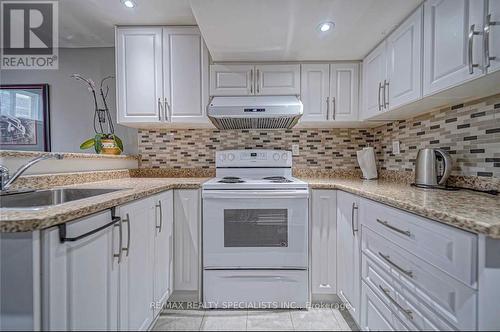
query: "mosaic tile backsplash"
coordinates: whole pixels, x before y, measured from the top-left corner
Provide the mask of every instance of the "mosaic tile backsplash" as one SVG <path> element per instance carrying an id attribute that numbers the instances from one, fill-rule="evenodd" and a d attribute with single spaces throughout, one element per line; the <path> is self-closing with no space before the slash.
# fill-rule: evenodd
<path id="1" fill-rule="evenodd" d="M 386 170 L 414 171 L 414 163 L 418 149 L 426 147 L 442 148 L 449 151 L 455 163 L 453 175 L 492 177 L 500 178 L 500 94 L 488 98 L 439 110 L 408 120 L 396 121 L 371 129 L 295 129 L 282 131 L 278 130 L 233 130 L 223 131 L 207 129 L 171 130 L 139 130 L 138 136 L 141 159 L 141 168 L 215 168 L 214 154 L 215 150 L 264 148 L 273 149 L 291 149 L 292 144 L 300 144 L 300 155 L 294 157 L 294 167 L 301 168 L 328 169 L 348 169 L 357 168 L 356 151 L 368 145 L 375 148 L 379 169 Z M 392 154 L 392 140 L 399 140 L 401 153 L 397 155 Z"/>

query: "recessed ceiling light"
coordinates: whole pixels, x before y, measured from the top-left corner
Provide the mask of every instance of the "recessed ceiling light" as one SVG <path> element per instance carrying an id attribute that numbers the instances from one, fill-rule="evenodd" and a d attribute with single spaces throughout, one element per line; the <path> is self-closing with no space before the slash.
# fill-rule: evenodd
<path id="1" fill-rule="evenodd" d="M 134 8 L 136 5 L 135 1 L 131 0 L 121 0 L 121 1 L 125 7 L 130 8 Z"/>
<path id="2" fill-rule="evenodd" d="M 319 24 L 317 29 L 321 32 L 327 32 L 331 30 L 335 27 L 335 24 L 336 23 L 328 21 L 330 22 L 323 22 Z"/>

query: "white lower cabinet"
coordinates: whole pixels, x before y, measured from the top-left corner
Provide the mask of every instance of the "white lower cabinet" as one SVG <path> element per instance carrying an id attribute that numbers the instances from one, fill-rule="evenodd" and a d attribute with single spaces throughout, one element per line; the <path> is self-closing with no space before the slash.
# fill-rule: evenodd
<path id="1" fill-rule="evenodd" d="M 42 325 L 44 330 L 148 330 L 171 292 L 172 260 L 171 250 L 172 246 L 173 194 L 171 190 L 155 196 L 135 201 L 125 205 L 64 224 L 41 232 L 42 245 Z"/>
<path id="2" fill-rule="evenodd" d="M 311 201 L 311 250 L 311 290 L 313 297 L 313 301 L 316 296 L 333 295 L 337 293 L 337 261 L 336 257 L 337 253 L 336 247 L 337 239 L 337 192 L 334 190 L 313 190 Z"/>
<path id="3" fill-rule="evenodd" d="M 362 281 L 361 294 L 361 307 L 360 328 L 365 331 L 406 331 L 408 329 L 396 316 L 366 284 Z"/>
<path id="4" fill-rule="evenodd" d="M 359 324 L 360 280 L 360 237 L 358 216 L 359 214 L 359 197 L 340 191 L 337 194 L 337 262 L 338 266 L 337 277 L 337 293 L 340 298 L 346 305 L 355 321 Z"/>
<path id="5" fill-rule="evenodd" d="M 166 302 L 173 290 L 172 284 L 173 280 L 173 191 L 168 191 L 158 195 L 152 199 L 154 199 L 156 214 L 155 223 L 154 260 L 154 282 L 153 286 L 154 292 L 154 316 L 158 315 L 162 307 Z"/>
<path id="6" fill-rule="evenodd" d="M 119 234 L 118 230 L 120 221 L 113 222 L 110 210 L 70 222 L 60 228 L 56 227 L 43 231 L 41 235 L 42 243 L 42 330 L 116 330 L 118 326 L 119 295 L 118 297 L 119 264 L 115 254 L 119 252 Z M 60 236 L 70 239 L 75 238 L 101 227 L 105 228 L 93 234 L 78 240 L 61 242 Z"/>
<path id="7" fill-rule="evenodd" d="M 200 254 L 200 245 L 201 197 L 200 190 L 196 189 L 188 189 L 184 190 L 174 190 L 174 288 L 177 294 L 176 300 L 197 300 L 200 296 L 199 292 L 200 288 L 199 284 L 201 271 Z"/>

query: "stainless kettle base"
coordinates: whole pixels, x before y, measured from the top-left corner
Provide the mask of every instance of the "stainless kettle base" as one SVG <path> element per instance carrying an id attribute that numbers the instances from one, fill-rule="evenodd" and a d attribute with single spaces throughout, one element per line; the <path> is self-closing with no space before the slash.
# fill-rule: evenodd
<path id="1" fill-rule="evenodd" d="M 443 186 L 441 185 L 430 185 L 413 183 L 412 182 L 411 186 L 424 189 L 436 189 L 452 191 L 456 191 L 460 189 L 461 188 Z"/>

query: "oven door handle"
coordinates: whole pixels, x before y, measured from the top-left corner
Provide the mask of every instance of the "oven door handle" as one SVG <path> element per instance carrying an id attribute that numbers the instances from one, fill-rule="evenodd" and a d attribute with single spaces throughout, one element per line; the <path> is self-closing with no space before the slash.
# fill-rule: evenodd
<path id="1" fill-rule="evenodd" d="M 201 193 L 204 199 L 210 198 L 223 199 L 237 199 L 241 198 L 248 199 L 257 199 L 264 198 L 279 199 L 284 198 L 288 199 L 301 198 L 307 198 L 309 195 L 308 190 L 205 190 Z"/>

